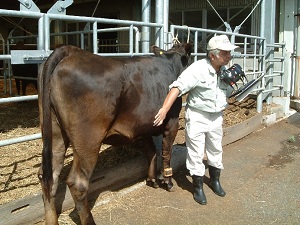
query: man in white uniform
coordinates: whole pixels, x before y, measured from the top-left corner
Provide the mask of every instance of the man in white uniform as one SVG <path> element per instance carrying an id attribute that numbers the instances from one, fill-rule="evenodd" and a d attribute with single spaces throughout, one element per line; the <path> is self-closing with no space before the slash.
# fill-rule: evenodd
<path id="1" fill-rule="evenodd" d="M 190 173 L 193 179 L 194 193 L 194 200 L 200 204 L 204 205 L 208 202 L 203 191 L 203 177 L 205 173 L 205 166 L 203 162 L 203 158 L 206 151 L 210 180 L 210 186 L 217 195 L 224 197 L 226 194 L 222 188 L 219 180 L 221 169 L 223 169 L 222 156 L 222 140 L 223 132 L 222 128 L 223 118 L 223 112 L 227 105 L 227 98 L 233 91 L 232 87 L 220 79 L 219 75 L 225 68 L 231 59 L 231 51 L 238 47 L 231 44 L 226 35 L 219 35 L 210 39 L 207 48 L 207 58 L 192 63 L 170 86 L 170 91 L 167 96 L 162 107 L 155 117 L 154 126 L 160 126 L 165 118 L 167 113 L 178 96 L 188 93 L 185 116 L 185 125 L 187 153 L 186 166 Z"/>

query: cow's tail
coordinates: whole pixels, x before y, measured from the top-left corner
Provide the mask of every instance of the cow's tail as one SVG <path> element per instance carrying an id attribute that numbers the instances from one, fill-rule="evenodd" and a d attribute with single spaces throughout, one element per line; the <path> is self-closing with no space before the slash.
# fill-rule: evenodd
<path id="1" fill-rule="evenodd" d="M 42 154 L 42 174 L 40 178 L 42 181 L 42 186 L 44 190 L 45 196 L 49 201 L 50 197 L 51 188 L 53 183 L 52 156 L 52 121 L 51 114 L 50 91 L 51 93 L 50 83 L 52 74 L 55 68 L 62 59 L 67 56 L 69 52 L 67 47 L 63 47 L 57 49 L 52 53 L 44 64 L 43 68 L 40 71 L 40 75 L 39 82 L 41 83 L 39 93 L 41 98 L 42 110 L 41 114 L 42 120 L 42 128 L 41 126 L 42 134 L 43 147 Z"/>

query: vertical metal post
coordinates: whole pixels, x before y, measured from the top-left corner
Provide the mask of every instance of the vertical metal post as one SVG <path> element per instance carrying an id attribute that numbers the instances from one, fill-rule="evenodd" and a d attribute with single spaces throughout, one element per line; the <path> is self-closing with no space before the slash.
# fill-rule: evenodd
<path id="1" fill-rule="evenodd" d="M 299 92 L 300 70 L 300 14 L 297 14 L 297 35 L 296 46 L 296 50 L 295 61 L 296 59 L 295 66 L 295 97 L 299 97 Z M 300 12 L 300 9 L 299 10 Z"/>
<path id="2" fill-rule="evenodd" d="M 164 0 L 164 8 L 163 6 L 164 10 L 164 34 L 165 50 L 166 50 L 172 47 L 172 41 L 169 33 L 168 31 L 169 11 L 169 0 Z"/>
<path id="3" fill-rule="evenodd" d="M 44 16 L 44 29 L 45 41 L 44 46 L 45 44 L 45 50 L 48 51 L 50 50 L 50 20 L 48 15 L 46 13 Z"/>
<path id="4" fill-rule="evenodd" d="M 265 37 L 265 9 L 265 0 L 262 0 L 261 5 L 261 16 L 260 31 L 260 35 L 261 37 Z M 257 112 L 261 113 L 262 111 L 263 91 L 259 91 L 257 98 Z M 261 41 L 260 46 L 260 51 L 259 49 L 260 54 L 265 54 L 264 48 L 265 44 L 265 41 Z M 264 62 L 263 60 L 259 60 L 259 68 L 263 71 L 264 66 Z M 264 77 L 262 80 L 262 88 L 264 88 Z M 262 45 L 263 43 L 263 47 Z"/>
<path id="5" fill-rule="evenodd" d="M 84 49 L 84 35 L 82 32 L 80 35 L 80 45 L 81 49 Z"/>
<path id="6" fill-rule="evenodd" d="M 194 53 L 198 53 L 198 31 L 195 31 L 194 47 Z M 196 62 L 198 60 L 198 56 L 197 54 L 194 58 L 194 62 Z"/>
<path id="7" fill-rule="evenodd" d="M 129 34 L 129 51 L 132 56 L 133 53 L 133 25 L 130 25 Z"/>
<path id="8" fill-rule="evenodd" d="M 164 0 L 156 0 L 155 15 L 155 22 L 159 24 L 163 24 L 164 22 L 163 10 L 164 6 Z M 165 28 L 156 28 L 155 37 L 155 44 L 161 48 L 163 48 L 164 38 L 163 36 L 160 36 L 160 30 Z"/>
<path id="9" fill-rule="evenodd" d="M 38 20 L 38 38 L 37 49 L 39 50 L 43 50 L 44 48 L 44 16 L 42 17 Z"/>
<path id="10" fill-rule="evenodd" d="M 150 45 L 150 28 L 146 26 L 143 26 L 142 29 L 141 41 L 142 43 L 142 52 L 145 53 L 149 53 Z M 150 22 L 151 4 L 151 0 L 142 0 L 142 21 L 148 23 Z"/>
<path id="11" fill-rule="evenodd" d="M 263 22 L 260 24 L 264 23 L 264 36 L 266 39 L 266 43 L 272 45 L 274 45 L 275 25 L 275 19 L 276 1 L 274 0 L 269 0 L 267 1 L 266 0 L 262 1 L 262 3 L 263 8 L 262 13 L 264 16 L 264 20 L 260 21 Z M 267 47 L 265 53 L 268 61 L 267 63 L 266 70 L 266 74 L 271 75 L 273 74 L 274 68 L 274 47 Z M 269 77 L 266 82 L 267 88 L 267 89 L 271 90 L 273 87 L 273 77 Z M 268 104 L 272 103 L 272 93 L 270 92 L 267 96 L 266 101 Z"/>
<path id="12" fill-rule="evenodd" d="M 97 22 L 95 22 L 97 21 L 93 22 L 93 52 L 94 54 L 98 54 L 98 49 L 97 38 L 98 40 L 97 33 Z"/>
<path id="13" fill-rule="evenodd" d="M 139 31 L 137 27 L 134 27 L 135 35 L 135 53 L 139 53 L 139 45 L 140 35 Z"/>
<path id="14" fill-rule="evenodd" d="M 282 37 L 281 38 L 281 42 L 285 42 L 285 46 L 283 50 L 284 52 L 284 73 L 283 77 L 284 81 L 283 80 L 284 88 L 284 95 L 289 97 L 291 94 L 295 96 L 299 95 L 299 90 L 294 90 L 295 86 L 294 79 L 293 79 L 295 74 L 294 67 L 294 58 L 292 57 L 294 52 L 295 42 L 294 30 L 295 28 L 295 19 L 294 14 L 295 6 L 296 2 L 299 2 L 299 0 L 291 0 L 287 1 L 280 1 L 281 16 L 280 20 L 282 21 L 281 28 Z M 294 91 L 298 92 L 298 94 L 294 92 Z"/>

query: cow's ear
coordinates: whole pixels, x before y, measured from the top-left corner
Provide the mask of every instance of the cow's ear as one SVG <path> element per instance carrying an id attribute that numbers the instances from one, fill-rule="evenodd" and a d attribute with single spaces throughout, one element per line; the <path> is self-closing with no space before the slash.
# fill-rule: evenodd
<path id="1" fill-rule="evenodd" d="M 153 53 L 157 56 L 161 55 L 165 53 L 165 51 L 156 46 L 153 45 L 151 48 Z"/>
<path id="2" fill-rule="evenodd" d="M 191 54 L 193 50 L 193 44 L 191 43 L 186 43 L 184 47 L 187 55 L 191 55 Z"/>

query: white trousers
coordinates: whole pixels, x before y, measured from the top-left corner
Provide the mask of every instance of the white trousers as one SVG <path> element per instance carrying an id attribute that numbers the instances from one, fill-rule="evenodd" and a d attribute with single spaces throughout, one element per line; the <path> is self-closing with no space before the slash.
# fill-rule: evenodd
<path id="1" fill-rule="evenodd" d="M 223 128 L 222 130 L 223 116 L 223 112 L 214 113 L 210 113 L 198 110 L 193 108 L 187 107 L 185 114 L 185 120 L 186 124 L 185 129 L 186 134 L 185 135 L 187 150 L 186 168 L 190 171 L 190 175 L 204 176 L 205 172 L 205 166 L 203 162 L 204 155 L 206 151 L 208 165 L 221 169 L 223 169 L 222 158 L 222 152 L 223 154 L 222 146 Z"/>

